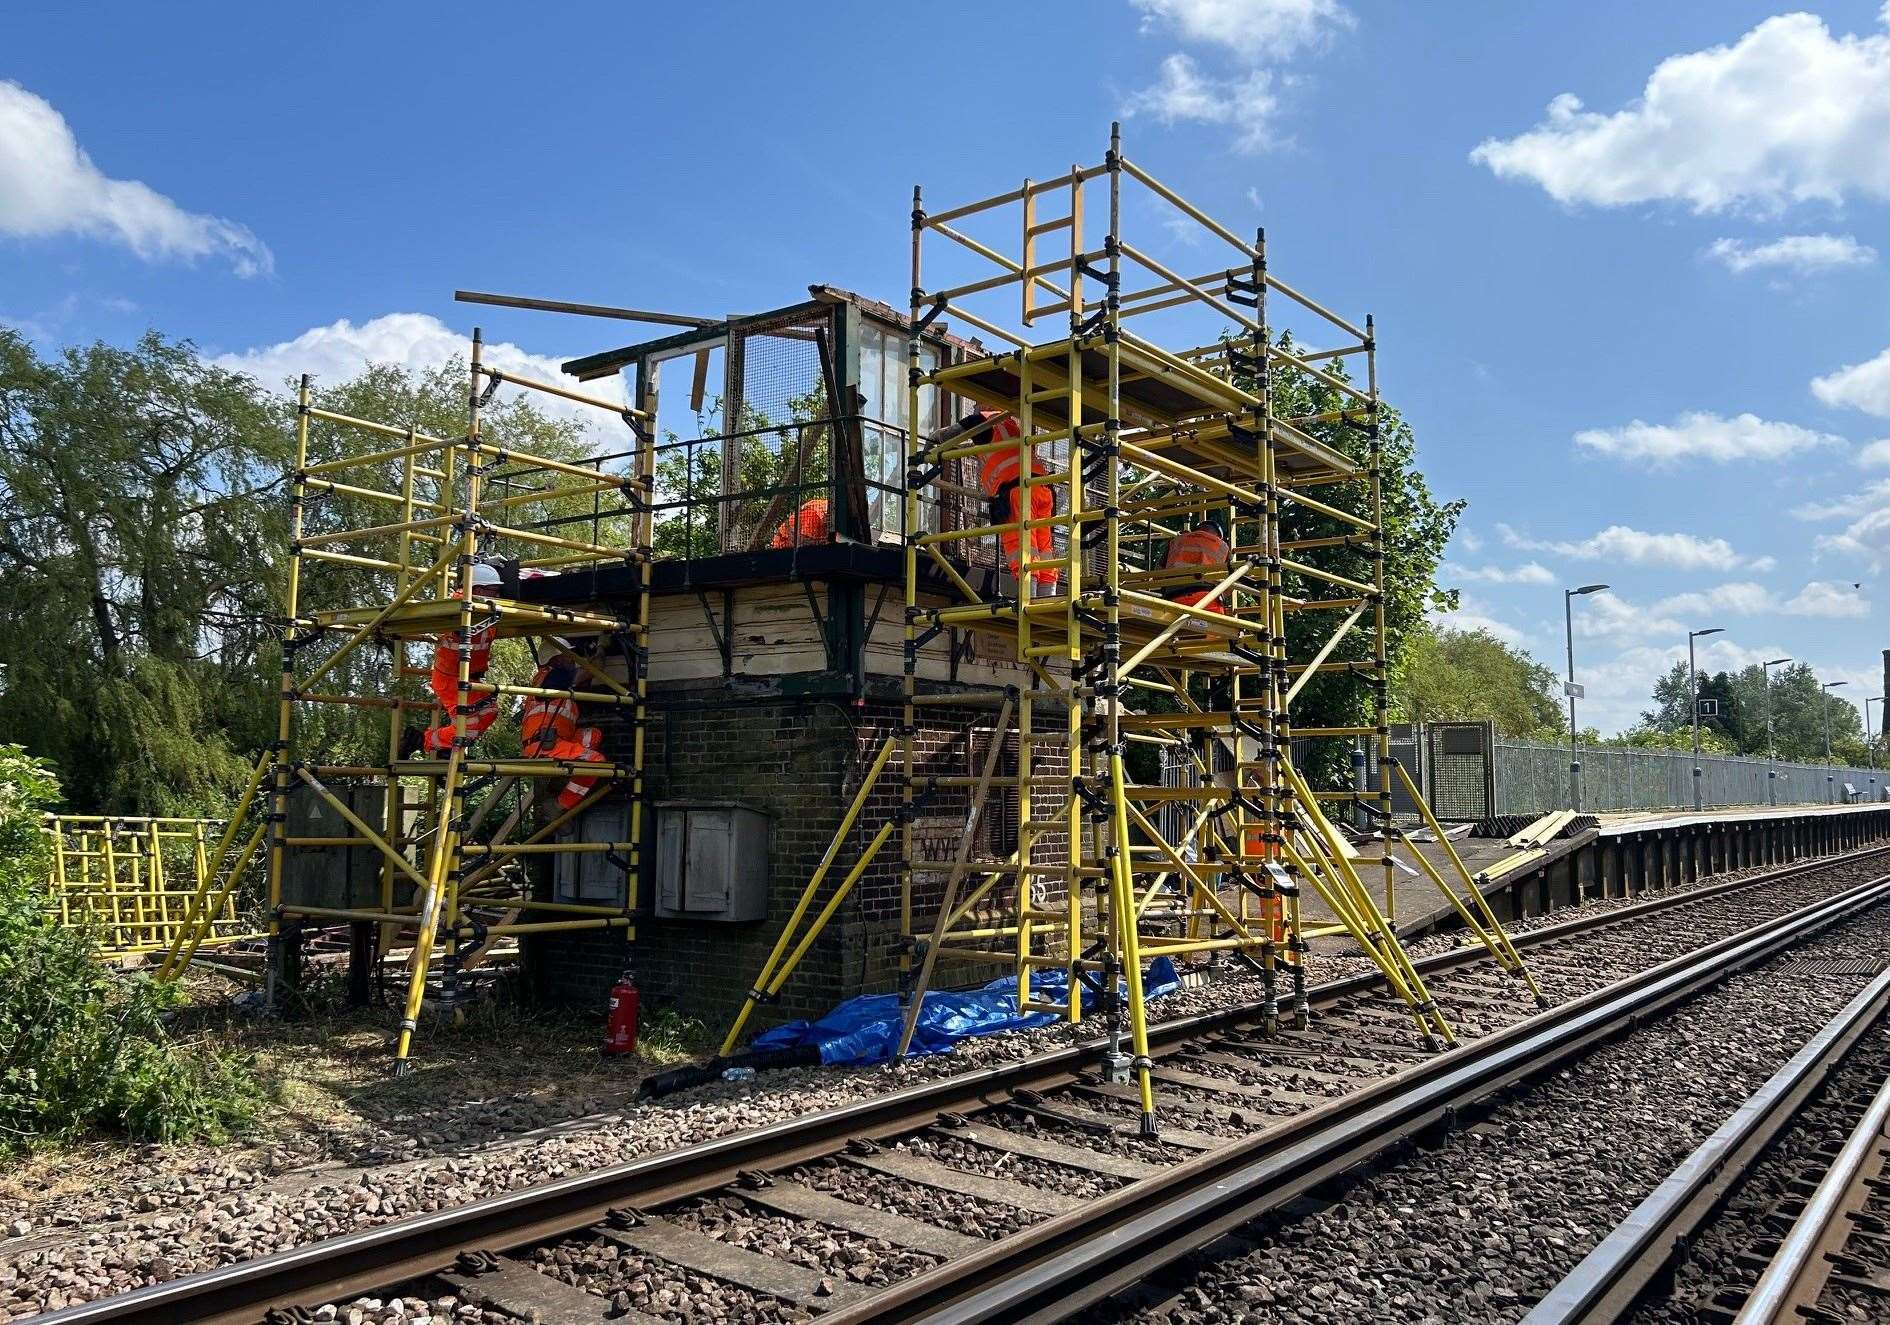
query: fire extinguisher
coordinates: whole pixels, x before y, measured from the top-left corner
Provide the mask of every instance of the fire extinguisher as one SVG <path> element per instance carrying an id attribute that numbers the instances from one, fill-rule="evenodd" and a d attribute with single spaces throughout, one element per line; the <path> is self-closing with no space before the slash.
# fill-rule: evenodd
<path id="1" fill-rule="evenodd" d="M 606 1054 L 625 1054 L 634 1052 L 637 1040 L 640 996 L 631 972 L 626 970 L 609 993 L 607 1004 L 607 1023 L 604 1050 Z"/>

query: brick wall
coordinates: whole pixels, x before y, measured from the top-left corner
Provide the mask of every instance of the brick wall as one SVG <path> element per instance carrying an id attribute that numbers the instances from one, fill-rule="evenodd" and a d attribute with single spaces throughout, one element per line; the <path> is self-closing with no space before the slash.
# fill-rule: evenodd
<path id="1" fill-rule="evenodd" d="M 770 822 L 770 871 L 767 919 L 736 924 L 640 917 L 634 950 L 617 934 L 592 931 L 538 937 L 528 949 L 538 988 L 549 998 L 601 1009 L 605 991 L 629 965 L 649 1001 L 674 1004 L 719 1030 L 731 1019 L 772 948 L 883 740 L 897 732 L 900 706 L 878 699 L 859 704 L 820 698 L 743 695 L 737 685 L 653 691 L 644 771 L 651 800 L 738 800 L 767 812 Z M 899 837 L 896 831 L 835 918 L 801 963 L 776 1004 L 759 1010 L 756 1025 L 820 1015 L 845 997 L 897 988 L 900 927 Z M 971 709 L 922 709 L 918 746 L 921 771 L 946 775 L 975 774 L 986 743 L 982 735 L 967 749 L 970 729 L 989 726 L 993 713 Z M 824 901 L 880 827 L 895 816 L 900 800 L 896 752 L 839 854 L 816 905 Z M 926 817 L 963 822 L 970 793 L 954 788 L 936 791 L 923 809 Z M 942 982 L 962 983 L 997 973 L 960 965 L 941 972 Z M 1047 836 L 1037 842 L 1038 860 L 1060 860 L 1064 840 Z M 606 731 L 606 752 L 627 755 L 627 727 Z M 1037 773 L 1064 777 L 1067 765 L 1038 752 Z M 920 896 L 916 922 L 929 927 L 937 898 Z M 646 870 L 654 851 L 646 846 L 645 907 L 655 885 Z M 1045 709 L 1039 731 L 1061 722 Z"/>

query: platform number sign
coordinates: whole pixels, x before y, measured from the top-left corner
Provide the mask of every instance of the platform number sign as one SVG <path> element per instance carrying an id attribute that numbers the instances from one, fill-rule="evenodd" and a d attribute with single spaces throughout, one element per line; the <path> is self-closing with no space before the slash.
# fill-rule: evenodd
<path id="1" fill-rule="evenodd" d="M 1698 717 L 1705 718 L 1718 716 L 1719 700 L 1703 698 L 1697 701 Z"/>

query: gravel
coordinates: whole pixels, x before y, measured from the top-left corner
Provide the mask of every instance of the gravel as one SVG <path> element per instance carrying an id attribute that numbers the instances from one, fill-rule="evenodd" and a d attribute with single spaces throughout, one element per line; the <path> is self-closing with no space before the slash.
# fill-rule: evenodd
<path id="1" fill-rule="evenodd" d="M 751 1251 L 772 1256 L 859 1284 L 882 1286 L 917 1273 L 939 1262 L 937 1257 L 816 1223 L 777 1216 L 758 1209 L 736 1196 L 707 1198 L 664 1213 L 664 1219 Z"/>
<path id="2" fill-rule="evenodd" d="M 386 1144 L 396 1163 L 294 1169 L 298 1157 L 287 1153 L 243 1160 L 196 1159 L 175 1168 L 149 1147 L 128 1153 L 123 1177 L 95 1182 L 89 1194 L 41 1202 L 20 1199 L 1 1206 L 0 1319 L 16 1319 L 378 1224 L 789 1119 L 953 1073 L 1039 1055 L 1092 1037 L 1096 1029 L 1058 1026 L 966 1041 L 953 1054 L 890 1067 L 793 1069 L 767 1073 L 754 1083 L 713 1085 L 494 1144 L 469 1146 L 455 1127 L 419 1128 L 408 1118 Z M 1669 942 L 1675 952 L 1846 885 L 1862 866 L 1767 890 L 1764 895 L 1671 924 L 1689 931 Z M 1158 1003 L 1164 1020 L 1256 1002 L 1259 979 L 1223 970 L 1213 981 L 1173 992 Z M 1293 1106 L 1244 1105 L 1235 1111 L 1185 1088 L 1163 1087 L 1162 1098 L 1208 1106 L 1177 1113 L 1184 1126 L 1207 1131 L 1247 1131 L 1259 1118 L 1285 1116 Z M 502 1119 L 536 1123 L 542 1118 L 511 1096 L 462 1101 L 456 1115 L 465 1119 L 490 1106 Z M 1042 1164 L 1062 1190 L 1084 1193 L 1108 1190 L 1116 1181 Z M 1368 969 L 1364 957 L 1316 954 L 1313 973 L 1322 981 Z M 1516 932 L 1629 905 L 1611 898 L 1511 926 Z M 980 1171 L 1024 1173 L 1036 1162 L 979 1152 Z M 1459 938 L 1439 936 L 1412 945 L 1415 956 L 1459 946 Z M 985 1210 L 974 1232 L 990 1236 L 995 1216 Z"/>
<path id="3" fill-rule="evenodd" d="M 1155 1306 L 1123 1307 L 1098 1319 L 1132 1318 L 1180 1325 L 1289 1319 L 1302 1322 L 1517 1320 L 1633 1207 L 1862 987 L 1864 976 L 1784 982 L 1768 974 L 1768 962 L 1539 1082 L 1513 1091 L 1483 1122 L 1449 1133 L 1433 1149 L 1409 1153 L 1342 1187 L 1331 1203 L 1307 1215 L 1283 1212 L 1244 1229 L 1251 1252 L 1196 1261 L 1175 1295 Z M 1780 958 L 1875 955 L 1890 941 L 1890 914 L 1880 909 Z"/>
<path id="4" fill-rule="evenodd" d="M 1660 1295 L 1643 1302 L 1629 1319 L 1636 1325 L 1693 1325 L 1700 1317 L 1699 1308 L 1723 1290 L 1731 1290 L 1735 1304 L 1757 1282 L 1760 1269 L 1740 1258 L 1756 1253 L 1768 1257 L 1771 1246 L 1758 1253 L 1759 1244 L 1775 1241 L 1784 1224 L 1774 1208 L 1795 1193 L 1800 1198 L 1823 1178 L 1835 1153 L 1844 1146 L 1890 1069 L 1890 1044 L 1879 1034 L 1863 1038 L 1752 1169 L 1713 1219 L 1696 1233 L 1682 1259 L 1674 1266 L 1672 1281 Z M 1870 1302 L 1870 1314 L 1853 1317 L 1861 1320 L 1880 1319 L 1885 1307 L 1881 1296 Z M 1827 1294 L 1824 1305 L 1832 1306 L 1834 1294 Z"/>
<path id="5" fill-rule="evenodd" d="M 1029 1212 L 992 1205 L 960 1193 L 943 1191 L 865 1169 L 838 1159 L 819 1159 L 790 1172 L 789 1176 L 815 1189 L 849 1201 L 917 1219 L 966 1236 L 995 1239 L 1023 1230 L 1043 1218 Z"/>

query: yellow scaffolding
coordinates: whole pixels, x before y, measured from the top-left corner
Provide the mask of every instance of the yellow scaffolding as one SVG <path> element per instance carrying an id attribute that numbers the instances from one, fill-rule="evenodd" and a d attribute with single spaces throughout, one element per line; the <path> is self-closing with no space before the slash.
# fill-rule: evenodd
<path id="1" fill-rule="evenodd" d="M 1305 1018 L 1308 941 L 1322 934 L 1349 934 L 1407 1005 L 1417 1034 L 1433 1046 L 1453 1042 L 1452 1030 L 1396 936 L 1389 720 L 1381 446 L 1375 336 L 1269 273 L 1263 235 L 1242 240 L 1123 155 L 1117 126 L 1104 161 L 972 202 L 930 212 L 913 190 L 911 363 L 928 326 L 947 314 L 1009 347 L 911 374 L 908 418 L 921 418 L 920 393 L 937 390 L 977 407 L 957 424 L 908 444 L 905 500 L 905 697 L 894 757 L 878 760 L 789 927 L 800 926 L 876 777 L 898 780 L 905 1020 L 898 1053 L 907 1052 L 921 1001 L 940 962 L 1013 971 L 1019 1010 L 1082 1020 L 1086 993 L 1107 1027 L 1110 1075 L 1139 1081 L 1145 1132 L 1155 1133 L 1142 976 L 1146 960 L 1236 958 L 1260 973 L 1266 1029 Z M 1370 721 L 1316 732 L 1375 743 L 1378 784 L 1369 790 L 1314 790 L 1294 765 L 1292 705 L 1316 678 L 1348 678 L 1368 688 Z M 921 713 L 933 705 L 979 706 L 996 713 L 979 776 L 943 776 L 919 739 Z M 927 527 L 928 496 L 996 456 L 1017 492 L 974 528 Z M 1009 659 L 1021 683 L 998 690 L 921 681 L 916 659 L 941 634 L 978 636 L 981 657 Z M 1222 255 L 1217 271 L 1184 276 L 1126 237 L 1124 218 L 1161 212 Z M 1503 968 L 1528 979 L 1501 926 L 1453 855 L 1467 905 L 1439 871 L 1428 872 Z M 960 847 L 949 862 L 927 859 L 916 826 L 927 801 L 943 790 L 969 793 Z M 1337 340 L 1332 348 L 1304 351 L 1269 328 L 1269 297 L 1284 298 Z M 1202 565 L 1163 556 L 1171 542 L 1212 517 L 1226 535 L 1227 563 Z M 813 934 L 789 951 L 785 933 L 724 1047 L 732 1049 L 752 1007 L 776 994 Z M 1283 374 L 1336 397 L 1337 407 L 1291 418 L 1274 407 Z M 970 278 L 926 286 L 926 239 L 943 238 Z M 1324 811 L 1330 801 L 1361 807 L 1374 826 L 1362 855 Z M 1166 348 L 1164 331 L 1191 313 L 1222 328 L 1209 343 Z M 1128 776 L 1129 755 L 1139 745 L 1161 755 L 1162 785 Z M 1310 887 L 1334 919 L 1316 928 L 1302 923 L 1302 891 Z M 1032 986 L 1046 968 L 1068 973 L 1059 995 Z M 980 834 L 997 790 L 1007 831 Z M 966 552 L 981 542 L 993 548 L 980 584 Z M 840 886 L 842 896 L 886 838 L 883 829 Z M 1362 357 L 1362 384 L 1333 365 Z M 1051 340 L 1028 339 L 1040 320 L 1057 328 Z M 813 932 L 838 908 L 838 894 L 818 913 Z M 1005 311 L 967 306 L 1011 298 Z"/>
<path id="2" fill-rule="evenodd" d="M 202 818 L 81 815 L 46 815 L 41 823 L 51 854 L 46 908 L 62 927 L 96 929 L 100 956 L 115 957 L 166 952 L 194 920 L 193 909 L 210 878 L 211 844 L 220 822 Z M 208 916 L 208 927 L 198 946 L 217 947 L 261 937 L 263 932 L 249 928 L 238 914 L 235 888 L 220 890 L 221 904 Z"/>
<path id="3" fill-rule="evenodd" d="M 407 946 L 407 987 L 395 1053 L 404 1068 L 432 974 L 450 1005 L 466 969 L 496 938 L 570 930 L 633 927 L 641 833 L 654 471 L 649 411 L 492 367 L 477 329 L 471 343 L 467 426 L 463 436 L 443 437 L 318 407 L 305 376 L 299 392 L 276 742 L 259 760 L 212 862 L 266 858 L 272 971 L 281 970 L 286 929 L 347 921 L 375 926 L 382 950 Z M 627 754 L 605 761 L 482 752 L 467 713 L 481 697 L 536 699 L 622 709 L 629 733 Z M 590 407 L 625 424 L 633 440 L 619 470 L 531 453 L 488 433 L 482 411 L 506 384 Z M 341 847 L 362 851 L 375 863 L 379 898 L 372 905 L 333 907 L 299 901 L 285 890 L 295 853 Z M 613 592 L 610 603 L 552 604 L 519 597 L 515 588 L 476 594 L 474 567 L 498 560 L 525 576 L 634 565 L 634 593 Z M 308 706 L 378 710 L 386 713 L 384 758 L 377 762 L 321 763 L 297 717 Z M 474 675 L 475 640 L 526 639 L 536 655 L 563 654 L 576 662 L 581 680 L 565 690 L 489 681 Z M 547 901 L 528 861 L 605 852 L 625 873 L 622 904 Z M 377 600 L 341 607 L 313 607 L 305 599 L 305 566 L 312 561 L 363 571 L 384 588 Z M 199 890 L 195 925 L 169 952 L 163 972 L 173 975 L 203 941 L 228 893 L 220 884 Z M 431 673 L 412 653 L 444 647 L 458 654 L 451 714 L 420 685 Z M 622 841 L 579 840 L 572 830 L 585 812 L 607 801 L 628 802 Z M 290 795 L 312 796 L 347 825 L 340 833 L 297 836 L 290 829 Z M 388 516 L 382 523 L 310 518 L 319 501 L 331 495 Z M 369 441 L 318 461 L 310 451 L 313 425 Z M 416 750 L 415 716 L 428 722 L 446 750 Z M 623 500 L 611 517 L 625 527 L 606 533 L 597 512 L 605 493 Z M 589 537 L 563 532 L 575 521 L 551 516 L 571 510 L 589 513 Z M 589 781 L 589 790 L 569 809 L 552 800 L 558 790 Z M 385 653 L 381 666 L 344 667 L 365 649 Z"/>

